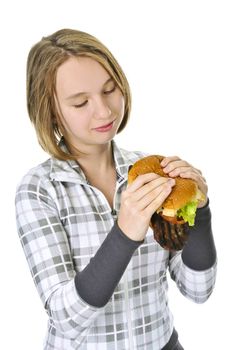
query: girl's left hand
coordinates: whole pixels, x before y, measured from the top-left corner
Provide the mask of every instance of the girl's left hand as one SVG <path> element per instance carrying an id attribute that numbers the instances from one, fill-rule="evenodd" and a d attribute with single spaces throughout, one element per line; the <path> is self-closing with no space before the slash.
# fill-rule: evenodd
<path id="1" fill-rule="evenodd" d="M 208 186 L 207 185 L 206 180 L 202 175 L 201 171 L 200 170 L 193 167 L 192 165 L 176 156 L 172 156 L 170 157 L 166 157 L 162 160 L 161 165 L 163 169 L 164 173 L 168 174 L 169 177 L 173 177 L 174 178 L 178 176 L 182 178 L 187 178 L 192 179 L 196 181 L 200 190 L 204 195 L 205 196 L 205 200 L 199 203 L 198 208 L 200 208 L 206 205 L 207 201 Z"/>

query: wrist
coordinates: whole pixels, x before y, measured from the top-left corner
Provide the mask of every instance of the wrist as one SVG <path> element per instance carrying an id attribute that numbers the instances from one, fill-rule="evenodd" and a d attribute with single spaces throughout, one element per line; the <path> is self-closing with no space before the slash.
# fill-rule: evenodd
<path id="1" fill-rule="evenodd" d="M 206 199 L 202 202 L 199 203 L 198 208 L 199 209 L 201 209 L 208 206 L 209 202 L 209 200 L 207 196 Z"/>
<path id="2" fill-rule="evenodd" d="M 138 243 L 143 243 L 144 239 L 144 234 L 135 234 L 135 232 L 130 232 L 132 231 L 122 225 L 117 221 L 117 225 L 120 231 L 123 236 L 131 241 Z"/>

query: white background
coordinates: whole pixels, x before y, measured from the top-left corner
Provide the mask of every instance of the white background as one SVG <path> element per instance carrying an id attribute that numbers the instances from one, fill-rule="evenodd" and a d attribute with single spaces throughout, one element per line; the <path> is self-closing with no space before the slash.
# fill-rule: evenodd
<path id="1" fill-rule="evenodd" d="M 1 133 L 1 252 L 0 256 L 1 278 L 1 342 L 0 347 L 6 349 L 40 350 L 46 328 L 46 316 L 36 291 L 16 232 L 14 212 L 14 198 L 16 185 L 27 170 L 48 157 L 38 146 L 34 132 L 27 116 L 25 94 L 25 66 L 29 48 L 42 37 L 64 27 L 79 29 L 93 34 L 106 44 L 116 57 L 125 71 L 131 86 L 133 97 L 133 106 L 130 123 L 127 128 L 116 140 L 124 148 L 166 155 L 178 155 L 202 170 L 208 181 L 215 239 L 218 251 L 218 274 L 216 287 L 210 299 L 204 305 L 197 305 L 185 299 L 178 291 L 174 283 L 170 281 L 170 302 L 180 339 L 186 350 L 231 349 L 231 318 L 232 307 L 231 294 L 231 191 L 231 128 L 229 124 L 232 113 L 231 101 L 232 91 L 232 53 L 231 49 L 232 29 L 232 14 L 230 1 L 186 1 L 125 1 L 121 0 L 75 1 L 8 1 L 0 6 L 1 46 L 0 63 Z"/>

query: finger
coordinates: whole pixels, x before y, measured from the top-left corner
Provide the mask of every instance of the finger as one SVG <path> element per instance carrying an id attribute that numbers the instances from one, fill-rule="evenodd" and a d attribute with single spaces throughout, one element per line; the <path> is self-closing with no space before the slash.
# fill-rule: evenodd
<path id="1" fill-rule="evenodd" d="M 163 168 L 167 166 L 170 162 L 179 160 L 181 159 L 177 156 L 168 156 L 170 157 L 166 157 L 160 162 L 162 163 L 160 163 Z"/>
<path id="2" fill-rule="evenodd" d="M 188 173 L 191 173 L 192 172 L 197 174 L 201 176 L 201 173 L 197 170 L 199 169 L 196 169 L 190 166 L 184 166 L 177 168 L 167 174 L 171 177 L 175 177 L 180 176 L 181 172 L 182 174 L 186 172 Z"/>
<path id="3" fill-rule="evenodd" d="M 163 202 L 160 202 L 160 198 L 165 198 L 171 193 L 172 189 L 172 187 L 169 182 L 165 182 L 167 183 L 162 184 L 146 195 L 140 200 L 136 202 L 137 208 L 140 211 L 145 210 L 150 204 L 154 202 L 154 201 L 158 203 L 159 207 Z"/>
<path id="4" fill-rule="evenodd" d="M 180 177 L 185 178 L 191 179 L 196 181 L 198 185 L 198 186 L 202 193 L 206 196 L 207 195 L 208 187 L 205 178 L 200 175 L 199 173 L 195 172 L 185 172 L 180 174 Z"/>
<path id="5" fill-rule="evenodd" d="M 164 172 L 167 172 L 170 177 L 175 177 L 179 176 L 180 173 L 187 172 L 191 172 L 191 171 L 196 173 L 202 175 L 202 174 L 200 170 L 195 168 L 190 164 L 184 161 L 177 161 L 172 163 L 171 163 L 164 169 Z"/>
<path id="6" fill-rule="evenodd" d="M 156 197 L 148 204 L 144 210 L 145 213 L 151 217 L 162 205 L 166 198 L 168 197 L 172 190 L 172 188 L 168 187 L 170 188 L 165 187 L 167 188 L 160 189 L 160 191 L 158 192 Z"/>
<path id="7" fill-rule="evenodd" d="M 197 171 L 200 175 L 202 175 L 202 171 L 199 169 L 193 167 L 193 169 Z"/>
<path id="8" fill-rule="evenodd" d="M 180 173 L 180 177 L 187 178 L 191 178 L 198 181 L 206 183 L 206 179 L 200 174 L 199 175 L 198 171 L 194 171 L 194 169 L 189 170 L 191 171 L 184 171 Z"/>
<path id="9" fill-rule="evenodd" d="M 192 166 L 191 164 L 187 163 L 186 164 L 190 165 L 185 167 L 183 165 L 183 172 L 193 172 L 200 175 L 201 176 L 202 176 L 202 172 L 198 169 Z"/>
<path id="10" fill-rule="evenodd" d="M 134 193 L 134 200 L 140 200 L 149 193 L 153 191 L 160 186 L 163 185 L 167 183 L 169 186 L 173 187 L 175 184 L 175 180 L 167 177 L 160 177 L 144 185 L 140 188 Z"/>
<path id="11" fill-rule="evenodd" d="M 164 173 L 169 173 L 173 171 L 178 168 L 185 167 L 191 167 L 191 165 L 185 161 L 181 160 L 175 160 L 177 161 L 172 161 L 167 164 L 163 169 Z"/>
<path id="12" fill-rule="evenodd" d="M 160 177 L 160 176 L 154 173 L 147 173 L 145 174 L 140 175 L 130 184 L 128 184 L 127 188 L 128 192 L 130 192 L 131 193 L 136 191 L 145 184 Z"/>
<path id="13" fill-rule="evenodd" d="M 161 165 L 163 168 L 164 173 L 166 173 L 170 175 L 171 172 L 180 167 L 190 167 L 202 175 L 202 174 L 201 170 L 196 168 L 192 165 L 186 161 L 182 160 L 176 156 L 172 156 L 174 157 L 166 157 L 164 163 L 162 160 Z M 172 174 L 172 176 L 177 176 L 179 175 Z"/>

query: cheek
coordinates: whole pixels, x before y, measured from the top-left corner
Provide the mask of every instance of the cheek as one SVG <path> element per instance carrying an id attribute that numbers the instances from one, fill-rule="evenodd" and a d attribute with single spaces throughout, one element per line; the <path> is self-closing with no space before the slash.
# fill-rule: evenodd
<path id="1" fill-rule="evenodd" d="M 123 97 L 121 93 L 117 95 L 114 101 L 113 108 L 114 106 L 114 111 L 119 115 L 123 116 L 124 115 L 125 103 L 124 97 Z"/>
<path id="2" fill-rule="evenodd" d="M 120 103 L 121 103 L 120 107 L 121 105 L 121 110 L 123 115 L 124 115 L 125 105 L 125 100 L 123 96 L 121 96 Z"/>
<path id="3" fill-rule="evenodd" d="M 63 110 L 63 119 L 66 126 L 67 127 L 71 129 L 81 128 L 82 127 L 88 124 L 88 119 L 83 111 L 81 112 L 75 109 L 66 108 L 64 109 Z"/>

